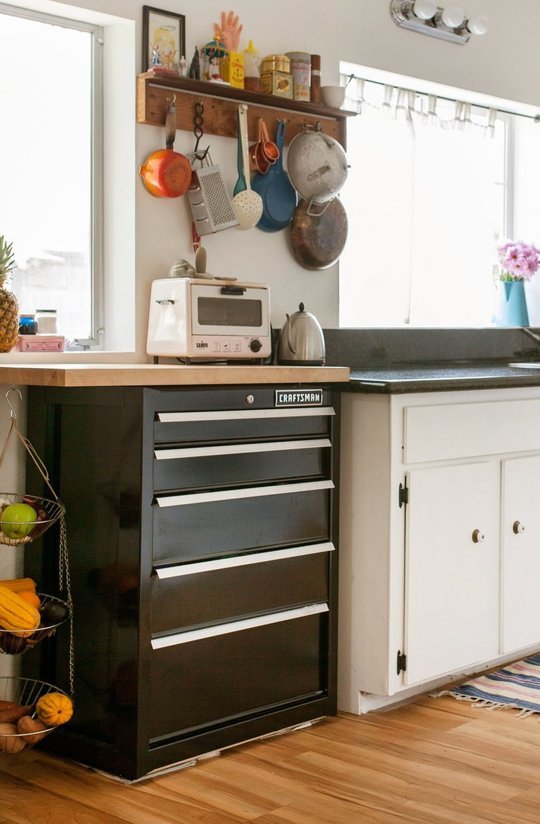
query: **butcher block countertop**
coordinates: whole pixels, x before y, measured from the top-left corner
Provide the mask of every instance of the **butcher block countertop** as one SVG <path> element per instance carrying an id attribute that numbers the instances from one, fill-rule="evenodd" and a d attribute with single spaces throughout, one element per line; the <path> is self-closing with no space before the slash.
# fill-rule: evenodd
<path id="1" fill-rule="evenodd" d="M 165 365 L 143 364 L 76 364 L 32 364 L 27 366 L 19 364 L 0 366 L 0 383 L 27 386 L 71 387 L 112 386 L 183 386 L 257 384 L 340 383 L 347 382 L 349 378 L 348 367 L 256 365 Z"/>

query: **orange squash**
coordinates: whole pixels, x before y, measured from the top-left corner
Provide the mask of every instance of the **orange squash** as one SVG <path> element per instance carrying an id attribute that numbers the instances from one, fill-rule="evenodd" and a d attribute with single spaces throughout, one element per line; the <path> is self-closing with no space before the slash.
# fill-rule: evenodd
<path id="1" fill-rule="evenodd" d="M 57 726 L 65 723 L 69 721 L 73 714 L 73 705 L 71 700 L 66 694 L 55 692 L 49 692 L 39 698 L 36 704 L 36 713 L 39 719 L 49 726 Z"/>
<path id="2" fill-rule="evenodd" d="M 41 618 L 40 614 L 36 608 L 21 598 L 18 593 L 14 592 L 8 588 L 0 585 L 0 628 L 7 630 L 17 636 L 22 637 L 28 637 L 39 626 Z"/>
<path id="3" fill-rule="evenodd" d="M 39 596 L 34 592 L 30 590 L 21 590 L 17 592 L 19 597 L 27 603 L 39 610 L 41 606 L 41 600 Z"/>

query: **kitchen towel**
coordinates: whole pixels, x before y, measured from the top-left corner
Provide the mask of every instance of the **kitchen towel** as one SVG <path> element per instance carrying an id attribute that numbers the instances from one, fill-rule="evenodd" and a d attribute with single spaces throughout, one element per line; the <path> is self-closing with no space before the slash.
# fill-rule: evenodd
<path id="1" fill-rule="evenodd" d="M 445 690 L 430 694 L 436 698 L 446 694 L 459 700 L 469 701 L 480 707 L 491 709 L 511 708 L 520 710 L 518 717 L 524 717 L 536 713 L 540 713 L 540 655 L 535 655 L 528 658 L 502 668 L 488 674 L 479 676 L 449 690 Z"/>

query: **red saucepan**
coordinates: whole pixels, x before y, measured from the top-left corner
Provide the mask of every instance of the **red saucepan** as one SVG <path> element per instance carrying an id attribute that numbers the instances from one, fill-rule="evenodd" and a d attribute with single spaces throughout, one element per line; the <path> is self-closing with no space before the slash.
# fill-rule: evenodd
<path id="1" fill-rule="evenodd" d="M 166 132 L 166 148 L 152 152 L 141 166 L 139 172 L 145 188 L 155 197 L 166 197 L 175 198 L 184 195 L 189 188 L 192 176 L 192 169 L 189 160 L 183 155 L 173 150 L 176 128 L 176 109 L 173 103 L 167 111 L 165 126 Z"/>

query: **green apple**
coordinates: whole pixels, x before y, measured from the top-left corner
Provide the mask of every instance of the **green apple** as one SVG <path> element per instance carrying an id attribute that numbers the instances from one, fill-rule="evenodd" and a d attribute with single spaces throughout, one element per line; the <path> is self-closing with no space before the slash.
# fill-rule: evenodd
<path id="1" fill-rule="evenodd" d="M 23 538 L 29 535 L 33 529 L 38 518 L 36 510 L 28 504 L 24 503 L 15 503 L 7 506 L 3 511 L 0 517 L 0 525 L 5 536 L 12 539 L 18 539 Z"/>

